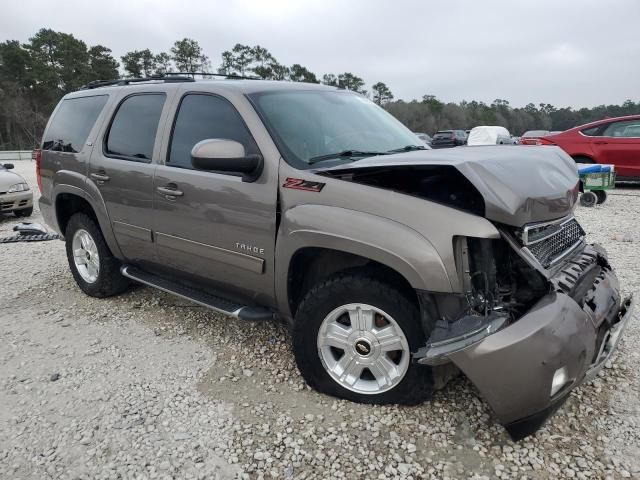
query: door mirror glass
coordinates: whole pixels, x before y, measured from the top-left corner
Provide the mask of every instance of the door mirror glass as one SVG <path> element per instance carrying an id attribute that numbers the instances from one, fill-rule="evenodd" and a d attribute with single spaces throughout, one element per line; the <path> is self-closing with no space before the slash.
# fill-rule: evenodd
<path id="1" fill-rule="evenodd" d="M 194 169 L 239 175 L 246 181 L 254 181 L 259 175 L 262 168 L 263 162 L 262 156 L 257 154 L 249 155 L 246 154 L 244 146 L 237 141 L 225 139 L 208 139 L 198 142 L 191 151 L 191 162 Z"/>

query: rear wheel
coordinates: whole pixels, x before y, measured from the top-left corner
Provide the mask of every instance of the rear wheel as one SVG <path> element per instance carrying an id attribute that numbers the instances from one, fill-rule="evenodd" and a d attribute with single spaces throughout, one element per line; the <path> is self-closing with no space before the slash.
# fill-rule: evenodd
<path id="1" fill-rule="evenodd" d="M 120 293 L 128 287 L 128 280 L 119 273 L 120 263 L 111 253 L 98 226 L 92 218 L 83 213 L 76 213 L 70 219 L 65 230 L 66 249 L 69 265 L 78 286 L 88 295 L 100 298 L 111 296 Z"/>
<path id="2" fill-rule="evenodd" d="M 592 192 L 596 195 L 598 204 L 601 204 L 605 202 L 607 198 L 607 194 L 605 190 L 596 190 Z"/>
<path id="3" fill-rule="evenodd" d="M 320 392 L 362 403 L 389 404 L 394 403 L 411 405 L 419 403 L 430 398 L 433 388 L 431 368 L 417 365 L 411 358 L 411 352 L 425 345 L 425 337 L 420 326 L 419 313 L 415 305 L 400 292 L 391 286 L 360 273 L 337 274 L 317 285 L 306 295 L 297 311 L 294 329 L 294 352 L 298 366 L 307 383 Z"/>
<path id="4" fill-rule="evenodd" d="M 574 159 L 575 163 L 588 164 L 593 164 L 595 163 L 594 160 L 589 157 L 583 156 L 573 156 L 575 157 L 571 157 Z"/>

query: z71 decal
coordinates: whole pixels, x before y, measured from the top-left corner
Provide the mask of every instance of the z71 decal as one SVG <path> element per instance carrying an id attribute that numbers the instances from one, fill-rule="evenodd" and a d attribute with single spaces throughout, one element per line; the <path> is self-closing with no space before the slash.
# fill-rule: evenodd
<path id="1" fill-rule="evenodd" d="M 301 179 L 293 178 L 287 178 L 282 186 L 285 188 L 295 189 L 300 190 L 314 192 L 320 192 L 325 185 L 325 183 L 310 181 Z"/>

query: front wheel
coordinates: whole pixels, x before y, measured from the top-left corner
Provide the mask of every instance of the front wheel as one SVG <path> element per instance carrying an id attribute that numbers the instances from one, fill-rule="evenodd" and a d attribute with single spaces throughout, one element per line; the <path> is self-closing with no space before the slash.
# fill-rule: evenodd
<path id="1" fill-rule="evenodd" d="M 592 191 L 588 191 L 583 193 L 582 193 L 580 197 L 580 204 L 585 207 L 591 207 L 595 206 L 598 202 L 598 198 L 594 192 Z"/>
<path id="2" fill-rule="evenodd" d="M 314 287 L 305 297 L 298 308 L 294 330 L 294 351 L 297 364 L 307 383 L 320 392 L 361 403 L 414 405 L 430 398 L 433 388 L 433 378 L 430 368 L 417 365 L 411 358 L 411 352 L 425 345 L 425 336 L 420 326 L 418 309 L 407 297 L 393 287 L 370 277 L 363 273 L 336 275 Z"/>
<path id="3" fill-rule="evenodd" d="M 119 273 L 120 262 L 112 255 L 96 222 L 90 217 L 83 213 L 76 213 L 70 219 L 65 230 L 66 249 L 69 265 L 78 286 L 88 295 L 100 298 L 111 296 L 124 291 L 128 285 L 128 280 Z"/>

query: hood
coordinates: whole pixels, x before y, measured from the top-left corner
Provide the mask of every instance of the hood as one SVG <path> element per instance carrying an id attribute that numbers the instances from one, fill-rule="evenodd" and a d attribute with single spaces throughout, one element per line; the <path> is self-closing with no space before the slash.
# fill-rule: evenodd
<path id="1" fill-rule="evenodd" d="M 26 183 L 24 179 L 19 175 L 10 171 L 2 169 L 0 172 L 0 192 L 7 192 L 9 188 L 13 185 L 17 183 Z"/>
<path id="2" fill-rule="evenodd" d="M 316 172 L 327 175 L 385 188 L 384 176 L 394 176 L 395 181 L 387 187 L 397 191 L 403 191 L 403 183 L 412 184 L 412 191 L 405 192 L 432 200 L 450 204 L 449 197 L 453 196 L 457 200 L 466 195 L 471 201 L 474 193 L 482 197 L 483 208 L 472 210 L 493 221 L 518 227 L 528 223 L 557 219 L 571 213 L 578 197 L 578 175 L 574 160 L 558 147 L 542 146 L 479 146 L 475 147 L 459 147 L 446 150 L 418 151 L 374 157 Z M 428 180 L 429 176 L 437 178 L 432 184 L 425 183 L 422 189 L 416 187 L 416 176 Z M 404 183 L 398 181 L 398 172 L 407 171 Z M 431 190 L 440 188 L 441 194 L 434 199 L 430 194 Z M 453 168 L 458 176 L 446 174 Z"/>

